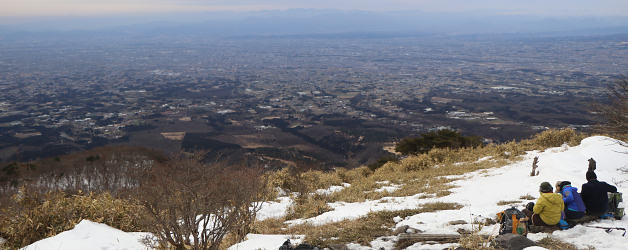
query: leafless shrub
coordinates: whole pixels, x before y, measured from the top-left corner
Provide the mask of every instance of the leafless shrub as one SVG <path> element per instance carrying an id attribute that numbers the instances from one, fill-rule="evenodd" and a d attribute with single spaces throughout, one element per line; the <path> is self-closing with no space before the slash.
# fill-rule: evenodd
<path id="1" fill-rule="evenodd" d="M 158 238 L 159 244 L 163 247 L 182 249 L 218 249 L 222 240 L 230 233 L 240 240 L 248 233 L 264 198 L 265 183 L 257 169 L 228 167 L 204 164 L 201 153 L 196 153 L 191 155 L 182 153 L 164 164 L 155 165 L 141 185 L 141 199 L 149 214 L 149 229 Z"/>
<path id="2" fill-rule="evenodd" d="M 30 190 L 43 194 L 47 192 L 60 190 L 67 194 L 88 193 L 100 193 L 105 192 L 117 197 L 126 197 L 129 192 L 138 187 L 141 177 L 155 164 L 167 160 L 159 153 L 148 149 L 132 147 L 103 147 L 64 156 L 23 163 L 11 163 L 0 167 L 0 203 L 0 207 L 7 204 L 6 200 L 17 192 L 18 187 L 25 186 Z"/>
<path id="3" fill-rule="evenodd" d="M 628 78 L 624 77 L 621 79 L 616 81 L 607 87 L 607 93 L 608 103 L 594 105 L 594 109 L 602 114 L 605 120 L 605 121 L 599 128 L 603 133 L 607 133 L 619 135 L 625 139 L 628 134 Z"/>

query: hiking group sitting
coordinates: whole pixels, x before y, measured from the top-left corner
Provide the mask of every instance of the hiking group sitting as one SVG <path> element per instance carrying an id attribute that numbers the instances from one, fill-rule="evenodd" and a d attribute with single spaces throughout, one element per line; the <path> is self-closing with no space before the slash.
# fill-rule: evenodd
<path id="1" fill-rule="evenodd" d="M 558 225 L 562 228 L 568 227 L 566 220 L 576 220 L 588 215 L 598 218 L 608 218 L 609 204 L 608 193 L 617 193 L 617 188 L 605 182 L 601 182 L 597 180 L 597 176 L 593 170 L 589 170 L 586 174 L 587 183 L 582 185 L 581 194 L 576 187 L 572 187 L 570 181 L 561 181 L 556 183 L 556 192 L 553 192 L 553 188 L 549 182 L 542 182 L 539 188 L 540 196 L 536 203 L 530 202 L 522 212 L 527 216 L 529 223 L 536 226 L 549 226 Z"/>

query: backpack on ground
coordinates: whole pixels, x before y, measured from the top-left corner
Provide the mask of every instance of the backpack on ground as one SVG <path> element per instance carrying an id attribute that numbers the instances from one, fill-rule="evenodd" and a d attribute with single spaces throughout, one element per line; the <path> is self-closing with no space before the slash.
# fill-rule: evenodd
<path id="1" fill-rule="evenodd" d="M 279 248 L 279 250 L 293 250 L 293 248 L 289 239 L 287 239 Z"/>
<path id="2" fill-rule="evenodd" d="M 510 233 L 522 235 L 527 235 L 528 228 L 527 225 L 527 221 L 522 221 L 520 220 L 527 217 L 523 212 L 519 210 L 513 207 L 498 213 L 497 216 L 498 221 L 500 225 L 499 235 Z"/>
<path id="3" fill-rule="evenodd" d="M 608 193 L 609 207 L 609 213 L 612 214 L 615 219 L 620 220 L 624 215 L 624 209 L 623 202 L 622 193 Z"/>

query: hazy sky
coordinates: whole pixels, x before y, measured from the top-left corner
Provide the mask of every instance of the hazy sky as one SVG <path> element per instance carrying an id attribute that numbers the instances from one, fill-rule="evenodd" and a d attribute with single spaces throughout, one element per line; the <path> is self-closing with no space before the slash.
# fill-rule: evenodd
<path id="1" fill-rule="evenodd" d="M 628 0 L 124 0 L 0 0 L 0 16 L 82 16 L 137 13 L 165 12 L 208 11 L 219 10 L 242 11 L 292 9 L 297 8 L 355 10 L 381 11 L 402 10 L 416 10 L 430 12 L 455 12 L 478 11 L 490 14 L 526 14 L 548 16 L 628 16 Z"/>

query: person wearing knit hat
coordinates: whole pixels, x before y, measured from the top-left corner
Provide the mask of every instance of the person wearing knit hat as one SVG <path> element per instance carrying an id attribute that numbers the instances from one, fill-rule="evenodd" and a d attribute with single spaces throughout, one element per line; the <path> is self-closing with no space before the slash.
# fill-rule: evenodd
<path id="1" fill-rule="evenodd" d="M 586 174 L 586 180 L 589 181 L 595 179 L 597 179 L 597 176 L 594 171 L 587 171 Z"/>
<path id="2" fill-rule="evenodd" d="M 561 219 L 562 212 L 564 209 L 564 205 L 562 195 L 558 193 L 553 193 L 553 189 L 552 185 L 548 182 L 544 182 L 539 186 L 540 196 L 536 202 L 532 207 L 532 212 L 528 209 L 524 209 L 523 211 L 531 221 L 533 225 L 542 226 L 549 226 L 558 224 Z"/>
<path id="3" fill-rule="evenodd" d="M 576 187 L 572 187 L 570 181 L 559 181 L 556 185 L 556 192 L 562 194 L 564 203 L 565 204 L 564 211 L 564 219 L 568 220 L 572 220 L 582 218 L 585 214 L 586 209 L 581 197 Z"/>
<path id="4" fill-rule="evenodd" d="M 586 214 L 594 216 L 601 216 L 605 214 L 609 209 L 608 202 L 608 192 L 613 193 L 617 193 L 617 188 L 614 186 L 597 180 L 597 176 L 594 171 L 587 171 L 586 178 L 588 182 L 582 185 L 581 192 L 580 194 L 586 208 Z"/>
<path id="5" fill-rule="evenodd" d="M 540 184 L 540 186 L 539 191 L 543 193 L 549 193 L 553 191 L 553 188 L 549 182 L 544 182 Z"/>

